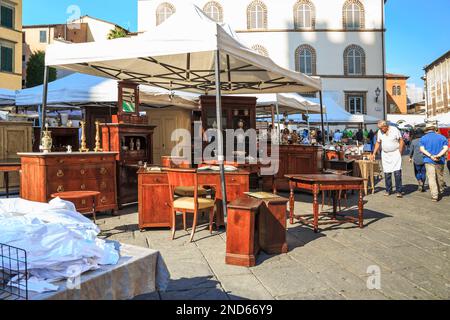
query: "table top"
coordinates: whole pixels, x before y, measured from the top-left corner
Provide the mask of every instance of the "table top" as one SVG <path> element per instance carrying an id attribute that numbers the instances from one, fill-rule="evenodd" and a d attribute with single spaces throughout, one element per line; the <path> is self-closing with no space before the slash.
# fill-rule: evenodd
<path id="1" fill-rule="evenodd" d="M 0 166 L 12 166 L 21 165 L 21 160 L 19 159 L 0 159 Z"/>
<path id="2" fill-rule="evenodd" d="M 330 162 L 346 163 L 352 163 L 356 160 L 354 159 L 345 159 L 341 160 L 337 159 L 330 159 L 325 161 Z"/>
<path id="3" fill-rule="evenodd" d="M 55 193 L 50 196 L 53 198 L 59 197 L 63 199 L 79 199 L 87 197 L 92 197 L 100 195 L 101 193 L 97 191 L 67 191 L 69 192 L 65 192 Z"/>
<path id="4" fill-rule="evenodd" d="M 138 170 L 138 174 L 165 174 L 167 173 L 166 168 L 162 167 L 160 171 L 154 170 L 156 171 L 147 171 L 142 167 Z M 225 175 L 248 175 L 251 173 L 248 171 L 243 169 L 239 169 L 235 171 L 225 171 Z M 211 170 L 201 170 L 196 173 L 199 175 L 219 175 L 221 171 Z"/>
<path id="5" fill-rule="evenodd" d="M 50 152 L 46 153 L 40 152 L 34 152 L 16 153 L 21 157 L 46 157 L 59 156 L 57 157 L 66 156 L 68 157 L 73 156 L 95 156 L 110 155 L 114 155 L 114 156 L 118 154 L 118 152 L 91 152 L 93 151 L 87 152 L 78 152 L 74 151 L 70 153 L 66 152 Z"/>
<path id="6" fill-rule="evenodd" d="M 302 181 L 316 183 L 316 182 L 323 183 L 345 183 L 352 182 L 350 183 L 359 182 L 361 183 L 365 180 L 362 178 L 343 175 L 329 174 L 290 174 L 284 176 L 291 180 L 298 181 Z"/>

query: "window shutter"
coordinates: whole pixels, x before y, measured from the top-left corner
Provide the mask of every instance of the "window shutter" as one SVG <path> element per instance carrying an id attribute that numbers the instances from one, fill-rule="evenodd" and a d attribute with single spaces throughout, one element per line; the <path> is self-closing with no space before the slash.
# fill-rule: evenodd
<path id="1" fill-rule="evenodd" d="M 8 28 L 13 28 L 13 10 L 10 8 L 3 6 L 1 8 L 1 25 Z"/>
<path id="2" fill-rule="evenodd" d="M 13 50 L 10 48 L 5 47 L 1 47 L 1 71 L 9 72 L 13 72 Z"/>

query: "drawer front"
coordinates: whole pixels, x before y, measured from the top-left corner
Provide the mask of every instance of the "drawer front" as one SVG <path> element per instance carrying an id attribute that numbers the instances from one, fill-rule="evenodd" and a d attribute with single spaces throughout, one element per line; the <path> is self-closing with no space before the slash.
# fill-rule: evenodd
<path id="1" fill-rule="evenodd" d="M 111 163 L 115 161 L 113 156 L 99 156 L 95 155 L 97 156 L 80 156 L 74 157 L 66 156 L 46 158 L 45 163 L 50 166 L 62 165 L 91 164 L 102 164 L 106 162 L 107 162 Z"/>
<path id="2" fill-rule="evenodd" d="M 47 167 L 47 176 L 50 181 L 55 179 L 59 181 L 65 181 L 68 179 L 91 179 L 95 178 L 110 177 L 114 175 L 115 166 L 112 164 L 103 164 L 99 165 L 79 165 L 70 167 L 66 166 Z"/>
<path id="3" fill-rule="evenodd" d="M 98 191 L 106 193 L 115 192 L 115 187 L 113 179 L 79 179 L 75 180 L 65 179 L 57 179 L 49 182 L 49 194 L 60 192 L 71 191 Z"/>
<path id="4" fill-rule="evenodd" d="M 96 206 L 99 208 L 103 206 L 111 206 L 116 204 L 116 196 L 114 192 L 110 193 L 102 193 L 97 197 Z"/>
<path id="5" fill-rule="evenodd" d="M 149 184 L 149 185 L 168 184 L 168 179 L 167 174 L 148 174 L 146 175 L 142 175 L 142 183 L 146 185 Z"/>

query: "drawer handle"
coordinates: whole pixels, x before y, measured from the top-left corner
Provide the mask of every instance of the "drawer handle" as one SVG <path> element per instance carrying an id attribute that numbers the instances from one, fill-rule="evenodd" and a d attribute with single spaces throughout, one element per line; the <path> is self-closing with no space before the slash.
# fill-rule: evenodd
<path id="1" fill-rule="evenodd" d="M 235 178 L 231 178 L 232 183 L 233 182 L 236 182 L 236 179 Z"/>
<path id="2" fill-rule="evenodd" d="M 160 183 L 161 182 L 159 178 L 155 178 L 155 180 L 153 180 L 157 183 Z"/>
<path id="3" fill-rule="evenodd" d="M 64 172 L 62 170 L 58 170 L 57 175 L 57 177 L 63 177 L 64 176 Z"/>
<path id="4" fill-rule="evenodd" d="M 85 175 L 86 171 L 85 169 L 81 169 L 80 172 L 81 175 Z"/>
<path id="5" fill-rule="evenodd" d="M 87 185 L 83 184 L 80 186 L 81 190 L 86 190 L 86 186 Z"/>
<path id="6" fill-rule="evenodd" d="M 86 201 L 84 198 L 81 202 L 82 205 L 86 205 Z"/>
<path id="7" fill-rule="evenodd" d="M 60 184 L 57 188 L 57 192 L 60 193 L 60 192 L 64 192 L 64 187 L 61 185 Z"/>
<path id="8" fill-rule="evenodd" d="M 103 196 L 100 201 L 103 205 L 104 204 L 108 201 L 107 200 L 106 196 Z"/>
<path id="9" fill-rule="evenodd" d="M 58 161 L 61 165 L 62 163 L 63 165 L 64 161 L 63 159 L 59 159 Z"/>
<path id="10" fill-rule="evenodd" d="M 103 167 L 100 169 L 100 174 L 105 175 L 107 173 L 107 169 Z"/>
<path id="11" fill-rule="evenodd" d="M 107 186 L 106 183 L 107 182 L 101 182 L 100 187 L 103 191 L 104 188 L 105 190 Z"/>

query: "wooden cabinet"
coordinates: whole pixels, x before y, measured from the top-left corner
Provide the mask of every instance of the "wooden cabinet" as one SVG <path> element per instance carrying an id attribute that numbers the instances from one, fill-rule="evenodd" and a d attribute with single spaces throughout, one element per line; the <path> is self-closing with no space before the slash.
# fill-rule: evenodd
<path id="1" fill-rule="evenodd" d="M 79 128 L 73 127 L 50 127 L 47 129 L 51 132 L 52 142 L 52 152 L 63 152 L 67 151 L 67 145 L 71 145 L 73 151 L 78 151 L 80 147 L 79 138 Z M 40 127 L 34 127 L 33 130 L 34 137 L 33 148 L 33 152 L 40 152 L 39 148 L 40 144 L 40 135 L 41 131 Z"/>
<path id="2" fill-rule="evenodd" d="M 0 121 L 0 160 L 9 159 L 19 159 L 17 152 L 31 152 L 32 148 L 32 122 L 26 122 Z M 11 172 L 9 178 L 9 183 L 10 187 L 19 187 L 19 173 Z M 1 189 L 5 188 L 3 175 L 0 175 L 0 187 Z"/>
<path id="3" fill-rule="evenodd" d="M 273 183 L 277 190 L 289 190 L 289 186 L 288 179 L 284 177 L 287 174 L 308 174 L 321 173 L 323 169 L 323 146 L 295 145 L 279 145 L 279 168 L 278 173 L 274 176 L 263 176 L 263 188 L 266 192 L 272 190 Z"/>
<path id="4" fill-rule="evenodd" d="M 144 169 L 138 170 L 138 185 L 139 227 L 141 229 L 155 227 L 171 227 L 170 194 L 167 173 L 163 171 L 159 172 L 148 172 Z M 232 172 L 226 173 L 227 198 L 228 202 L 233 201 L 244 195 L 244 192 L 249 192 L 249 173 L 240 169 L 238 172 Z M 219 172 L 200 172 L 198 175 L 198 184 L 211 186 L 215 188 L 218 201 L 217 209 L 221 218 L 222 206 L 222 200 L 220 176 Z"/>
<path id="5" fill-rule="evenodd" d="M 104 152 L 106 153 L 81 153 L 75 152 L 73 153 L 20 153 L 22 167 L 21 186 L 21 197 L 26 200 L 42 202 L 48 202 L 51 198 L 51 194 L 59 192 L 72 191 L 98 191 L 101 193 L 96 200 L 96 208 L 98 211 L 117 210 L 116 173 L 116 153 Z M 83 200 L 73 202 L 79 212 L 89 212 L 92 208 L 91 204 Z"/>
<path id="6" fill-rule="evenodd" d="M 103 151 L 112 151 L 117 152 L 116 158 L 117 164 L 117 179 L 118 201 L 119 206 L 130 203 L 134 203 L 138 201 L 138 180 L 137 173 L 139 162 L 145 162 L 152 163 L 152 139 L 154 126 L 147 125 L 116 123 L 111 123 L 107 124 L 101 124 L 102 138 L 102 145 Z"/>

